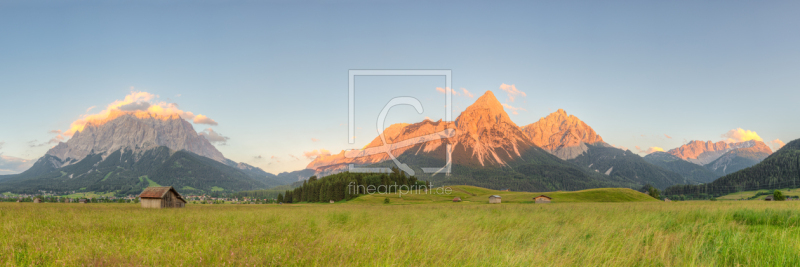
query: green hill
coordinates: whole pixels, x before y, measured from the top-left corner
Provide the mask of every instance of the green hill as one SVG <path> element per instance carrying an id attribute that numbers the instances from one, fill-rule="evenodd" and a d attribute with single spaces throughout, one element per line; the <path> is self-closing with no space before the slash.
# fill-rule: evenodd
<path id="1" fill-rule="evenodd" d="M 391 204 L 415 204 L 438 203 L 451 203 L 456 205 L 471 204 L 483 204 L 488 203 L 488 197 L 492 195 L 499 195 L 502 199 L 502 203 L 533 203 L 532 198 L 541 195 L 546 195 L 552 198 L 553 203 L 596 202 L 640 202 L 649 201 L 654 202 L 658 200 L 640 192 L 626 188 L 601 188 L 576 191 L 536 192 L 517 192 L 501 191 L 472 186 L 447 186 L 443 188 L 452 188 L 451 194 L 437 193 L 433 189 L 429 193 L 413 194 L 406 194 L 401 197 L 396 193 L 388 194 L 373 194 L 360 196 L 345 203 L 350 204 L 382 204 L 385 198 L 389 198 Z M 460 197 L 463 201 L 457 204 L 452 201 L 454 197 Z"/>

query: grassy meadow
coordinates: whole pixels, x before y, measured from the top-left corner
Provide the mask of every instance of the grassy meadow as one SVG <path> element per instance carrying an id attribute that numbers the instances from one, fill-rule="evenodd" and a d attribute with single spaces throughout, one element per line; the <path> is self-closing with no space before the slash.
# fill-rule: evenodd
<path id="1" fill-rule="evenodd" d="M 188 205 L 183 209 L 142 209 L 136 204 L 0 203 L 0 265 L 9 266 L 162 266 L 166 265 L 189 266 L 517 266 L 799 266 L 800 260 L 800 201 L 773 202 L 757 201 L 706 201 L 666 202 L 652 201 L 615 202 L 579 202 L 574 192 L 553 192 L 555 204 L 526 204 L 527 195 L 515 201 L 511 195 L 532 193 L 504 192 L 504 204 L 484 204 L 481 188 L 462 188 L 469 199 L 462 202 L 400 199 L 392 199 L 391 204 L 382 204 L 383 196 L 365 196 L 347 203 L 325 204 L 257 205 Z M 580 198 L 602 195 L 589 191 Z"/>

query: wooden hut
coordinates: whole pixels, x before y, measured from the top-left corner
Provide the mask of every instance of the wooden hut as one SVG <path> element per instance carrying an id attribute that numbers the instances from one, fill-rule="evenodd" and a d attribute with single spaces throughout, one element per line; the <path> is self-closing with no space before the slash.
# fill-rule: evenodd
<path id="1" fill-rule="evenodd" d="M 453 202 L 461 202 L 462 200 L 460 197 L 456 196 L 453 200 Z"/>
<path id="2" fill-rule="evenodd" d="M 33 201 L 33 203 L 41 203 L 42 202 L 40 198 L 35 198 Z"/>
<path id="3" fill-rule="evenodd" d="M 671 202 L 671 200 L 667 198 L 666 199 L 665 197 L 664 202 Z"/>
<path id="4" fill-rule="evenodd" d="M 489 203 L 492 204 L 500 204 L 501 202 L 501 196 L 497 195 L 491 195 L 489 198 Z"/>
<path id="5" fill-rule="evenodd" d="M 549 197 L 545 195 L 541 195 L 533 198 L 534 202 L 538 204 L 542 204 L 551 203 L 552 198 Z"/>
<path id="6" fill-rule="evenodd" d="M 171 186 L 165 187 L 149 187 L 144 190 L 139 196 L 141 200 L 141 204 L 143 208 L 181 208 L 185 207 L 186 202 L 180 194 Z"/>
<path id="7" fill-rule="evenodd" d="M 774 196 L 772 195 L 768 195 L 765 199 L 765 201 L 772 201 L 774 200 Z"/>
<path id="8" fill-rule="evenodd" d="M 81 199 L 80 198 L 79 203 L 85 204 L 88 203 L 88 200 L 86 199 Z"/>
<path id="9" fill-rule="evenodd" d="M 332 200 L 329 201 L 330 204 L 334 204 L 335 202 Z"/>

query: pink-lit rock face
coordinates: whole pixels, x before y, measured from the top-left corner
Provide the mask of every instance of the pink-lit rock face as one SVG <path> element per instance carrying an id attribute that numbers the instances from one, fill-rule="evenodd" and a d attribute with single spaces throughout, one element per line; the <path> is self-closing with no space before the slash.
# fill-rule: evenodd
<path id="1" fill-rule="evenodd" d="M 436 158 L 444 158 L 447 144 L 453 145 L 453 163 L 457 164 L 482 166 L 493 165 L 500 166 L 504 165 L 510 160 L 520 157 L 522 153 L 533 146 L 518 126 L 511 120 L 501 104 L 490 90 L 479 98 L 452 122 L 439 121 L 435 122 L 428 120 L 412 124 L 394 124 L 385 129 L 386 142 L 393 145 L 389 148 L 396 157 L 406 153 L 421 154 Z M 391 158 L 385 153 L 366 155 L 369 150 L 383 145 L 381 138 L 377 137 L 360 152 L 355 150 L 351 156 L 360 156 L 355 158 L 347 157 L 344 152 L 328 156 L 319 156 L 306 167 L 310 169 L 316 169 L 319 176 L 338 172 L 347 168 L 347 164 L 365 165 L 385 161 Z M 438 139 L 430 138 L 431 135 L 447 130 L 455 129 L 454 137 Z M 409 146 L 402 146 L 406 140 L 412 140 L 414 144 Z"/>
<path id="2" fill-rule="evenodd" d="M 606 145 L 601 137 L 590 127 L 585 123 L 573 115 L 569 115 L 562 109 L 559 110 L 536 122 L 523 127 L 522 130 L 534 144 L 563 159 L 570 159 L 578 156 L 587 150 L 586 144 L 597 145 Z"/>
<path id="3" fill-rule="evenodd" d="M 692 141 L 680 147 L 668 151 L 667 153 L 696 164 L 703 165 L 710 163 L 730 151 L 740 149 L 747 149 L 741 151 L 744 153 L 749 151 L 752 152 L 758 152 L 770 154 L 773 152 L 771 150 L 764 142 L 752 140 L 738 143 L 728 143 L 721 141 L 715 143 L 710 141 Z"/>

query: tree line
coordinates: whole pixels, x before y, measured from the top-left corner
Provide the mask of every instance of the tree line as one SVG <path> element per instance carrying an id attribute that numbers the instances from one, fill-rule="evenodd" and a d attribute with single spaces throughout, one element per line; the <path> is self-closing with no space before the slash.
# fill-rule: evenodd
<path id="1" fill-rule="evenodd" d="M 391 173 L 357 173 L 345 172 L 332 175 L 321 178 L 314 176 L 303 182 L 302 186 L 291 190 L 287 190 L 283 193 L 277 195 L 278 203 L 322 202 L 348 200 L 352 199 L 360 195 L 377 192 L 384 193 L 393 193 L 399 190 L 409 190 L 423 188 L 427 188 L 431 185 L 426 181 L 420 181 L 414 176 L 410 176 L 393 166 Z"/>

